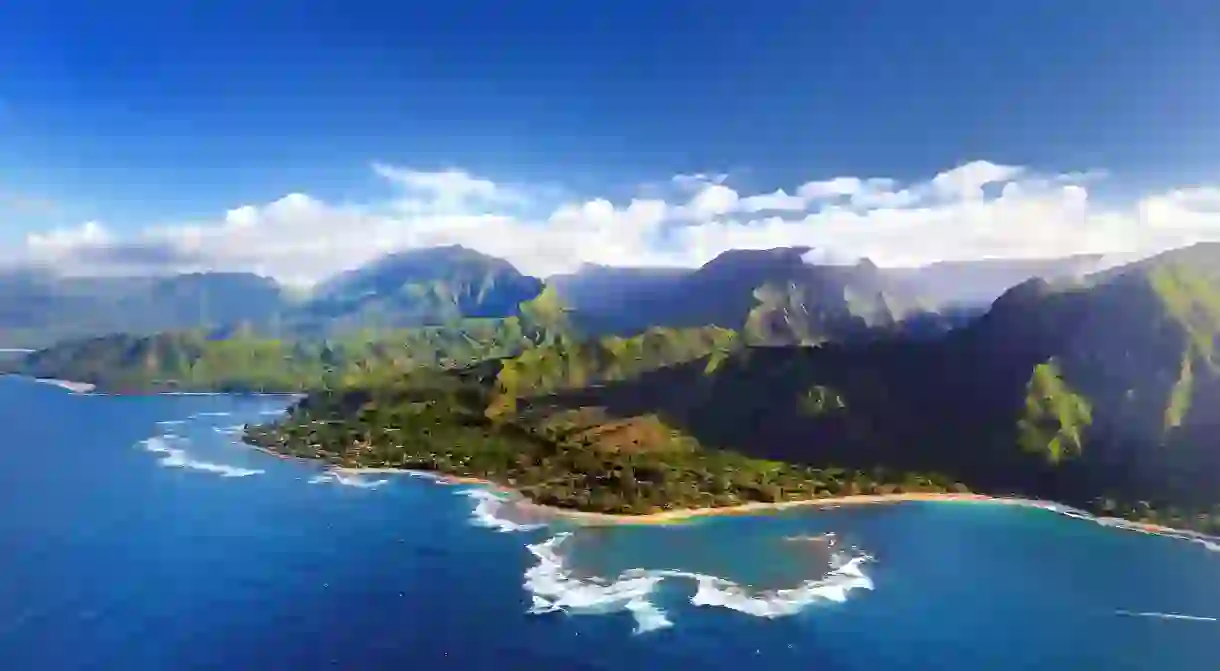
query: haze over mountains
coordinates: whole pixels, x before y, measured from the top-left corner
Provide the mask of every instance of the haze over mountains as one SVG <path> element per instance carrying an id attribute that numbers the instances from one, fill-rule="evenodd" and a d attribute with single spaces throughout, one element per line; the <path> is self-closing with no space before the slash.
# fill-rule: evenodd
<path id="1" fill-rule="evenodd" d="M 1085 256 L 1037 263 L 988 262 L 892 272 L 863 261 L 850 265 L 811 265 L 807 248 L 730 251 L 695 270 L 590 269 L 547 286 L 500 261 L 456 246 L 396 255 L 323 284 L 313 296 L 294 301 L 279 295 L 280 321 L 304 339 L 261 339 L 250 329 L 201 334 L 119 335 L 61 344 L 27 356 L 9 370 L 136 390 L 166 384 L 204 389 L 361 389 L 377 391 L 421 384 L 461 403 L 452 419 L 443 412 L 427 421 L 483 427 L 492 434 L 560 425 L 598 450 L 598 436 L 632 434 L 686 437 L 700 445 L 799 464 L 940 474 L 986 491 L 1017 492 L 1089 505 L 1104 499 L 1132 506 L 1124 514 L 1148 517 L 1153 504 L 1186 525 L 1185 513 L 1220 504 L 1220 451 L 1213 449 L 1220 384 L 1220 244 L 1203 243 L 1080 277 L 1097 259 Z M 978 300 L 985 279 L 1019 281 L 989 304 L 963 314 L 943 291 L 929 300 L 918 291 L 948 277 L 985 278 L 967 288 Z M 356 327 L 380 333 L 343 340 Z M 148 287 L 133 280 L 113 281 L 110 287 Z M 147 305 L 116 300 L 107 305 Z"/>
<path id="2" fill-rule="evenodd" d="M 462 319 L 508 317 L 542 290 L 543 280 L 522 274 L 508 262 L 459 246 L 406 250 L 325 280 L 308 292 L 283 287 L 272 279 L 248 273 L 204 273 L 151 277 L 60 277 L 46 270 L 19 270 L 0 274 L 0 345 L 41 347 L 62 339 L 120 332 L 141 333 L 202 328 L 222 334 L 241 329 L 271 335 L 317 337 L 369 329 L 391 329 L 450 324 Z M 800 247 L 771 250 L 730 250 L 699 268 L 619 268 L 589 265 L 572 274 L 554 276 L 546 280 L 576 317 L 576 323 L 585 333 L 634 333 L 653 325 L 698 326 L 709 324 L 750 331 L 758 340 L 773 343 L 813 342 L 880 325 L 893 324 L 916 313 L 985 306 L 1007 288 L 1033 276 L 1055 277 L 1076 276 L 1096 267 L 1098 256 L 1030 261 L 991 260 L 938 264 L 922 268 L 880 269 L 865 260 L 852 266 L 814 265 L 801 260 L 810 250 Z"/>

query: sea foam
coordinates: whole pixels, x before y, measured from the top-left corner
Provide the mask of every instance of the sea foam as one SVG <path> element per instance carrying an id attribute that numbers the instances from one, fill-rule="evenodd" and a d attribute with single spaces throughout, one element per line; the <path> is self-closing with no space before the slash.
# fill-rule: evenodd
<path id="1" fill-rule="evenodd" d="M 516 522 L 497 515 L 503 510 L 507 504 L 503 498 L 494 493 L 482 488 L 474 488 L 461 491 L 462 493 L 476 502 L 476 506 L 472 512 L 472 524 L 502 532 L 526 531 L 543 527 L 544 524 L 529 524 Z"/>
<path id="2" fill-rule="evenodd" d="M 389 481 L 386 479 L 368 480 L 356 475 L 335 470 L 331 470 L 321 474 L 316 475 L 308 481 L 311 484 L 326 484 L 326 483 L 362 489 L 374 489 L 384 485 Z"/>
<path id="3" fill-rule="evenodd" d="M 665 612 L 650 600 L 658 585 L 666 579 L 692 580 L 698 588 L 690 601 L 691 605 L 724 608 L 757 617 L 774 618 L 793 615 L 817 602 L 843 602 L 851 590 L 873 588 L 872 580 L 862 572 L 862 565 L 873 559 L 867 555 L 849 556 L 836 551 L 832 570 L 820 578 L 808 580 L 792 588 L 769 590 L 756 590 L 719 577 L 677 570 L 629 569 L 612 580 L 596 577 L 576 577 L 566 565 L 558 549 L 573 533 L 564 532 L 527 548 L 539 561 L 525 573 L 524 586 L 531 593 L 532 605 L 529 612 L 536 614 L 560 611 L 572 614 L 598 614 L 625 610 L 631 613 L 636 623 L 636 634 L 673 626 Z"/>
<path id="4" fill-rule="evenodd" d="M 1220 618 L 1205 616 L 1200 616 L 1172 613 L 1150 612 L 1137 612 L 1122 610 L 1117 610 L 1114 614 L 1123 616 L 1151 618 L 1169 620 L 1178 620 L 1204 622 L 1219 622 Z"/>
<path id="5" fill-rule="evenodd" d="M 146 451 L 163 455 L 158 461 L 161 466 L 169 468 L 179 468 L 216 474 L 226 478 L 243 477 L 262 474 L 264 470 L 244 468 L 235 466 L 204 461 L 192 458 L 185 449 L 174 447 L 170 442 L 170 437 L 157 436 L 143 441 L 142 445 Z"/>

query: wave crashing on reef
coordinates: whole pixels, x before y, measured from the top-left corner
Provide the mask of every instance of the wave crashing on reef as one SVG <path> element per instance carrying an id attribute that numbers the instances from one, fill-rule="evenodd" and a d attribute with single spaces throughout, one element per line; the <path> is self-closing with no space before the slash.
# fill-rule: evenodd
<path id="1" fill-rule="evenodd" d="M 510 503 L 494 493 L 482 488 L 462 490 L 463 494 L 476 502 L 471 521 L 473 525 L 491 529 L 501 532 L 511 532 L 526 531 L 541 528 L 546 524 L 512 520 L 505 516 L 509 511 Z"/>
<path id="2" fill-rule="evenodd" d="M 144 449 L 149 452 L 162 455 L 158 460 L 158 464 L 167 468 L 176 468 L 211 473 L 228 478 L 245 477 L 265 473 L 260 469 L 253 469 L 193 459 L 186 450 L 172 445 L 170 441 L 185 441 L 185 439 L 172 436 L 156 436 L 141 442 Z"/>
<path id="3" fill-rule="evenodd" d="M 573 532 L 563 532 L 527 548 L 539 561 L 525 573 L 524 587 L 532 594 L 531 614 L 563 612 L 573 614 L 602 614 L 624 610 L 631 613 L 636 622 L 635 633 L 643 633 L 672 626 L 667 614 L 650 600 L 659 584 L 668 579 L 694 581 L 698 589 L 690 600 L 691 605 L 723 608 L 762 618 L 775 618 L 793 615 L 818 602 L 844 602 L 851 591 L 857 589 L 873 589 L 872 580 L 862 572 L 862 565 L 873 560 L 868 554 L 833 553 L 831 568 L 825 575 L 786 589 L 757 590 L 720 577 L 678 570 L 629 569 L 612 579 L 597 577 L 577 577 L 567 564 L 559 549 Z"/>
<path id="4" fill-rule="evenodd" d="M 331 484 L 362 489 L 375 489 L 389 483 L 388 479 L 384 479 L 369 480 L 357 475 L 335 470 L 331 470 L 314 476 L 308 481 L 311 484 Z"/>

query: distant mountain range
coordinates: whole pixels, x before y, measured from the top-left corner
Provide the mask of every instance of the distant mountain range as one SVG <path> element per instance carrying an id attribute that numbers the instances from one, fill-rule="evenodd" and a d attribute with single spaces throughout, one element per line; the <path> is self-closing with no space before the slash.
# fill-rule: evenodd
<path id="1" fill-rule="evenodd" d="M 872 473 L 873 483 L 902 481 L 900 474 L 927 473 L 932 482 L 955 483 L 992 493 L 1018 493 L 1091 506 L 1100 512 L 1220 531 L 1220 244 L 1201 244 L 1087 274 L 1103 260 L 1088 256 L 1046 262 L 943 264 L 920 271 L 883 270 L 868 262 L 842 266 L 809 265 L 803 248 L 727 252 L 697 270 L 589 268 L 546 284 L 518 273 L 508 263 L 456 247 L 405 253 L 328 281 L 310 297 L 291 302 L 268 286 L 283 323 L 304 333 L 343 333 L 372 323 L 383 339 L 265 340 L 245 331 L 211 335 L 122 336 L 68 342 L 21 358 L 6 370 L 82 380 L 124 389 L 151 387 L 343 389 L 337 420 L 373 441 L 369 416 L 422 422 L 436 436 L 462 435 L 485 443 L 500 460 L 507 445 L 538 445 L 544 465 L 513 462 L 512 469 L 554 468 L 552 447 L 573 457 L 582 470 L 566 480 L 564 500 L 586 501 L 580 481 L 611 497 L 601 510 L 661 506 L 636 485 L 620 489 L 616 474 L 632 464 L 687 474 L 673 483 L 676 500 L 700 500 L 719 480 L 695 477 L 681 463 L 699 446 L 726 449 L 749 457 Z M 106 306 L 157 305 L 150 296 L 201 301 L 198 278 L 123 281 Z M 27 278 L 13 285 L 51 305 L 70 305 L 64 285 Z M 742 496 L 785 496 L 764 468 Z M 1031 274 L 987 305 L 968 308 L 1002 282 Z M 382 461 L 402 449 L 389 441 L 372 452 Z M 335 444 L 335 458 L 366 463 Z M 7 318 L 38 316 L 37 310 L 3 312 Z M 660 449 L 640 462 L 625 454 Z"/>
<path id="2" fill-rule="evenodd" d="M 114 333 L 142 334 L 193 329 L 224 335 L 239 332 L 299 338 L 331 337 L 359 331 L 376 331 L 450 324 L 470 318 L 504 318 L 518 314 L 520 304 L 539 296 L 545 282 L 522 274 L 508 262 L 457 245 L 399 252 L 323 281 L 306 295 L 284 288 L 271 279 L 247 273 L 203 273 L 163 277 L 60 277 L 44 271 L 18 271 L 0 274 L 0 347 L 45 346 L 58 340 Z M 588 335 L 637 333 L 651 326 L 692 327 L 711 325 L 741 330 L 750 341 L 773 344 L 822 342 L 904 324 L 923 331 L 940 332 L 1012 286 L 1032 276 L 1076 276 L 1098 260 L 1093 256 L 1036 261 L 985 261 L 938 264 L 918 269 L 881 269 L 866 260 L 852 266 L 813 265 L 802 261 L 809 248 L 783 248 L 769 250 L 732 250 L 695 269 L 586 267 L 573 274 L 551 277 L 547 283 L 570 312 L 572 327 Z"/>
<path id="3" fill-rule="evenodd" d="M 702 442 L 787 462 L 941 472 L 988 491 L 1020 492 L 1083 504 L 1093 499 L 1154 502 L 1160 509 L 1205 510 L 1220 502 L 1220 452 L 1215 444 L 1220 404 L 1220 244 L 1201 244 L 1073 281 L 1031 279 L 1005 292 L 982 317 L 938 339 L 923 342 L 900 337 L 813 347 L 746 347 L 727 356 L 663 368 L 629 380 L 543 400 L 547 406 L 607 408 L 618 419 L 656 413 Z"/>

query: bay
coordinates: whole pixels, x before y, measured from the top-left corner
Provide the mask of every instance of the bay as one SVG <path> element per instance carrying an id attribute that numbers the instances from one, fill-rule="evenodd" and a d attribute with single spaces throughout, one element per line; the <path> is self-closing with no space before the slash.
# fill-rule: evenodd
<path id="1" fill-rule="evenodd" d="M 243 422 L 271 420 L 289 401 L 282 397 L 85 395 L 23 379 L 0 377 L 0 668 L 18 671 L 72 669 L 367 669 L 400 668 L 724 669 L 781 664 L 820 669 L 1211 669 L 1220 629 L 1220 555 L 1204 544 L 1114 529 L 1040 510 L 980 504 L 917 503 L 705 519 L 679 526 L 594 529 L 521 526 L 485 492 L 403 475 L 326 476 L 317 465 L 274 458 L 242 446 L 235 433 Z"/>

